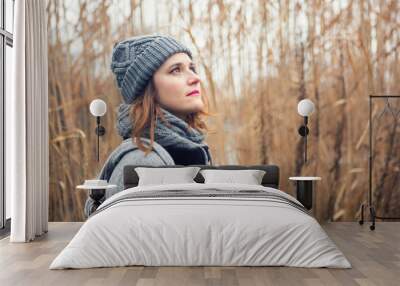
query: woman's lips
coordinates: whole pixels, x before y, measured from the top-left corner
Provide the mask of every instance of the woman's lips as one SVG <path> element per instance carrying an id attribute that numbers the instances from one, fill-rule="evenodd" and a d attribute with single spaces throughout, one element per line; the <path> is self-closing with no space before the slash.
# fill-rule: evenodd
<path id="1" fill-rule="evenodd" d="M 198 90 L 195 90 L 191 92 L 186 95 L 187 96 L 196 96 L 200 94 Z"/>

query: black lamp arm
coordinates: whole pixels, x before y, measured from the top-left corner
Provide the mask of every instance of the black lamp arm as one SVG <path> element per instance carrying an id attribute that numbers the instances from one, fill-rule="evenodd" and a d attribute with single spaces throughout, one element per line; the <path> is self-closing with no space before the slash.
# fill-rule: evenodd
<path id="1" fill-rule="evenodd" d="M 298 128 L 298 132 L 303 138 L 304 136 L 304 158 L 305 164 L 307 161 L 307 136 L 309 133 L 309 128 L 307 127 L 308 123 L 308 117 L 306 116 L 304 116 L 304 125 L 300 126 L 299 130 Z"/>
<path id="2" fill-rule="evenodd" d="M 307 126 L 308 124 L 308 117 L 306 116 L 304 116 L 304 125 L 300 126 L 299 130 L 298 128 L 298 133 L 303 137 L 307 136 L 309 134 L 309 130 Z"/>
<path id="3" fill-rule="evenodd" d="M 99 150 L 100 146 L 99 137 L 104 135 L 106 130 L 105 131 L 105 127 L 101 125 L 101 121 L 100 116 L 97 116 L 96 119 L 97 126 L 96 127 L 95 132 L 97 136 L 97 160 L 99 163 Z"/>
<path id="4" fill-rule="evenodd" d="M 103 136 L 104 135 L 106 131 L 104 126 L 101 125 L 101 121 L 99 116 L 96 117 L 97 126 L 95 130 L 96 135 L 101 136 Z"/>

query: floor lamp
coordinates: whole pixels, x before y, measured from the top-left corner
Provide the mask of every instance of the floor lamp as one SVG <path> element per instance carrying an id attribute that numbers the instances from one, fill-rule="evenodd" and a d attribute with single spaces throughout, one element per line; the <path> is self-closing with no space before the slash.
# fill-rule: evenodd
<path id="1" fill-rule="evenodd" d="M 95 131 L 95 132 L 97 136 L 97 160 L 99 163 L 99 137 L 104 135 L 105 134 L 105 130 L 104 126 L 101 125 L 101 117 L 105 114 L 107 110 L 107 106 L 105 102 L 100 99 L 96 99 L 91 102 L 90 107 L 90 111 L 92 115 L 96 117 L 96 121 L 97 125 Z"/>
<path id="2" fill-rule="evenodd" d="M 314 103 L 310 100 L 308 99 L 304 99 L 299 102 L 297 107 L 299 115 L 303 116 L 304 118 L 304 125 L 303 125 L 298 129 L 298 133 L 303 137 L 304 137 L 304 162 L 307 163 L 307 135 L 309 134 L 308 121 L 308 117 L 312 114 L 315 109 Z"/>

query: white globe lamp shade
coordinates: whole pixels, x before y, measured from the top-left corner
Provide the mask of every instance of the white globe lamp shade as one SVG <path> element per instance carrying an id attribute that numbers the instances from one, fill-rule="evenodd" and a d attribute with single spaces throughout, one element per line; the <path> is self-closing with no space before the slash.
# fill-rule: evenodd
<path id="1" fill-rule="evenodd" d="M 304 99 L 299 102 L 297 107 L 298 111 L 298 112 L 301 116 L 306 117 L 312 114 L 315 108 L 314 104 L 311 100 L 307 99 Z"/>
<path id="2" fill-rule="evenodd" d="M 100 117 L 104 115 L 105 114 L 107 110 L 107 106 L 105 102 L 103 100 L 99 99 L 94 99 L 90 104 L 90 111 L 92 115 L 96 117 Z"/>

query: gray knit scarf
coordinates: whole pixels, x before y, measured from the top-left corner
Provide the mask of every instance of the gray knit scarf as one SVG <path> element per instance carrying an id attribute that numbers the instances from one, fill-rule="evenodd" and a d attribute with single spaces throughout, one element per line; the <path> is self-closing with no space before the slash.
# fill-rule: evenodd
<path id="1" fill-rule="evenodd" d="M 196 129 L 192 128 L 183 120 L 166 110 L 161 108 L 165 119 L 170 125 L 165 124 L 160 118 L 157 118 L 155 128 L 155 135 L 154 140 L 162 146 L 167 147 L 173 145 L 175 147 L 189 150 L 201 147 L 205 152 L 208 159 L 204 160 L 206 165 L 211 158 L 207 144 L 203 143 L 204 135 Z M 130 111 L 131 105 L 123 103 L 119 106 L 118 111 L 117 128 L 118 132 L 123 139 L 130 138 L 132 133 L 132 119 L 130 115 Z M 142 136 L 146 138 L 150 138 L 149 129 L 146 128 Z"/>

